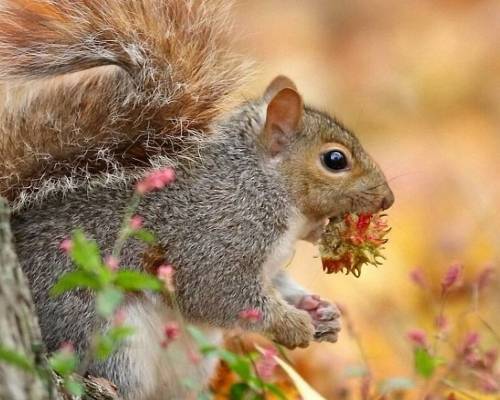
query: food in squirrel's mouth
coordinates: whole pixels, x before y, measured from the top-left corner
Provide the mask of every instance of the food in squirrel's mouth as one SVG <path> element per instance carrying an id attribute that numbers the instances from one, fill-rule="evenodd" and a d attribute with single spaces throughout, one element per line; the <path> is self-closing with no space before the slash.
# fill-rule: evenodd
<path id="1" fill-rule="evenodd" d="M 387 241 L 386 235 L 390 230 L 385 219 L 386 215 L 381 213 L 374 214 L 346 214 L 344 218 L 340 220 L 331 219 L 323 233 L 319 246 L 323 269 L 327 273 L 332 273 L 345 272 L 347 276 L 350 272 L 358 278 L 361 273 L 361 269 L 364 264 L 370 264 L 376 266 L 381 264 L 380 260 L 384 258 L 381 252 L 383 246 Z"/>

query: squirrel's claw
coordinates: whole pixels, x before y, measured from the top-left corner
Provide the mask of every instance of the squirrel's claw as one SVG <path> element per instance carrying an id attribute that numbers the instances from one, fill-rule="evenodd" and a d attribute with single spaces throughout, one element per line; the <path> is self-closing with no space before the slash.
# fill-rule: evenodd
<path id="1" fill-rule="evenodd" d="M 341 312 L 336 305 L 322 299 L 319 296 L 307 294 L 301 298 L 296 307 L 308 312 L 312 320 L 313 325 L 315 329 L 314 338 L 317 341 L 321 342 L 325 341 L 332 342 L 336 342 L 338 338 L 338 334 L 341 328 L 340 319 Z"/>

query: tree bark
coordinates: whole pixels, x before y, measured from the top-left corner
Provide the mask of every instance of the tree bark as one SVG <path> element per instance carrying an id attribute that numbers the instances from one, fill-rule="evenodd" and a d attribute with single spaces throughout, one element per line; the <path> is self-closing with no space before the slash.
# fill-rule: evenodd
<path id="1" fill-rule="evenodd" d="M 36 366 L 40 354 L 35 354 L 34 348 L 40 350 L 42 346 L 41 337 L 31 295 L 25 278 L 19 265 L 12 243 L 12 236 L 9 223 L 9 213 L 7 205 L 4 199 L 0 198 L 0 345 L 3 347 L 23 355 Z M 0 362 L 0 399 L 23 400 L 33 400 L 50 399 L 49 389 L 38 374 L 24 371 L 17 367 Z"/>
<path id="2" fill-rule="evenodd" d="M 45 367 L 41 335 L 29 288 L 19 263 L 13 247 L 12 238 L 9 221 L 9 211 L 6 201 L 0 196 L 0 347 L 11 350 L 25 357 L 32 365 L 43 368 Z M 59 400 L 63 398 L 71 400 L 71 396 L 59 393 L 60 385 L 59 379 L 52 374 L 47 373 L 47 380 L 42 379 L 40 375 L 33 371 L 29 372 L 0 360 L 0 400 Z M 83 380 L 86 391 L 84 399 L 93 400 L 120 400 L 111 384 L 103 379 L 93 378 L 87 378 Z"/>

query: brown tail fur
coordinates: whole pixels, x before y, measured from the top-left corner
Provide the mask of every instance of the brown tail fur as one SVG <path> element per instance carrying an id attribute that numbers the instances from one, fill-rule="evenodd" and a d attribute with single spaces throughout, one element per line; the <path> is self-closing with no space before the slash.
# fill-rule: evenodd
<path id="1" fill-rule="evenodd" d="M 1 0 L 0 5 L 0 170 L 0 194 L 21 203 L 30 203 L 44 187 L 56 189 L 61 181 L 67 182 L 67 186 L 78 184 L 97 174 L 111 175 L 148 166 L 152 157 L 178 150 L 183 141 L 177 139 L 198 132 L 207 133 L 215 119 L 220 117 L 245 74 L 245 66 L 228 48 L 227 2 L 223 0 L 196 1 L 180 0 Z"/>

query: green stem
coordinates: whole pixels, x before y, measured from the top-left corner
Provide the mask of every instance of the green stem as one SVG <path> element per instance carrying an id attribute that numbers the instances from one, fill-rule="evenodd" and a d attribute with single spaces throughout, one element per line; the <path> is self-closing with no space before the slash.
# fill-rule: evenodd
<path id="1" fill-rule="evenodd" d="M 119 259 L 121 252 L 126 241 L 130 235 L 131 230 L 130 225 L 130 221 L 138 207 L 142 198 L 141 196 L 136 193 L 135 192 L 129 204 L 126 209 L 124 219 L 121 227 L 119 233 L 118 237 L 114 245 L 112 253 L 113 257 Z"/>

